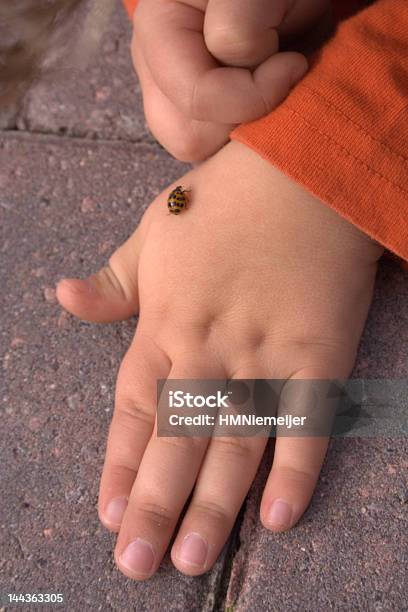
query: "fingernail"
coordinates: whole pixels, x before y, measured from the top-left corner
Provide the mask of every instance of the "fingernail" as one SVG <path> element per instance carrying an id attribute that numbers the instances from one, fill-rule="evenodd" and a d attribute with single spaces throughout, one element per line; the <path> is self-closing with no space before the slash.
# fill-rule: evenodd
<path id="1" fill-rule="evenodd" d="M 119 558 L 120 563 L 131 571 L 141 575 L 149 575 L 152 569 L 154 562 L 154 554 L 153 549 L 150 543 L 138 537 L 137 539 L 130 543 Z"/>
<path id="2" fill-rule="evenodd" d="M 205 540 L 197 533 L 189 533 L 184 539 L 181 545 L 178 557 L 181 562 L 198 567 L 204 567 L 206 561 L 208 550 L 208 546 Z"/>
<path id="3" fill-rule="evenodd" d="M 287 528 L 291 525 L 292 510 L 291 506 L 283 499 L 275 499 L 269 512 L 267 517 L 268 523 L 272 526 Z"/>
<path id="4" fill-rule="evenodd" d="M 129 500 L 125 497 L 119 497 L 121 498 L 116 498 L 110 501 L 106 508 L 105 513 L 105 517 L 108 522 L 114 524 L 120 524 L 122 520 L 125 511 Z"/>

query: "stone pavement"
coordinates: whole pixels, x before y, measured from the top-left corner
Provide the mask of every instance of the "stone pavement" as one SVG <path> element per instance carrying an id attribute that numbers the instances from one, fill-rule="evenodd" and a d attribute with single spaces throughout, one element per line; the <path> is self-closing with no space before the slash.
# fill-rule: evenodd
<path id="1" fill-rule="evenodd" d="M 100 53 L 89 70 L 69 81 L 34 88 L 21 114 L 10 122 L 11 129 L 0 133 L 0 401 L 2 411 L 0 524 L 1 528 L 0 591 L 44 591 L 65 593 L 65 610 L 179 610 L 290 611 L 363 610 L 378 612 L 407 610 L 408 495 L 408 444 L 406 440 L 375 439 L 345 439 L 333 441 L 313 502 L 299 526 L 286 535 L 271 535 L 258 522 L 259 500 L 272 455 L 269 450 L 230 541 L 213 571 L 200 578 L 182 577 L 167 559 L 156 577 L 139 585 L 122 576 L 111 561 L 114 538 L 99 525 L 95 509 L 106 434 L 111 415 L 116 371 L 133 333 L 135 320 L 103 327 L 82 323 L 59 310 L 52 287 L 62 275 L 84 275 L 103 264 L 116 245 L 125 239 L 154 195 L 186 169 L 169 157 L 150 137 L 144 123 L 139 89 L 128 58 L 129 27 L 123 13 L 119 10 L 104 38 Z M 354 374 L 369 377 L 408 377 L 408 278 L 394 263 L 382 263 L 375 296 Z"/>

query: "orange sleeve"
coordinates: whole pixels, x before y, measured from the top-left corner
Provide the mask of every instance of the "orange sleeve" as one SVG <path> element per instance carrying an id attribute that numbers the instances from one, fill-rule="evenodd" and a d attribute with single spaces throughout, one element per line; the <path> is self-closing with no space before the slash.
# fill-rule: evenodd
<path id="1" fill-rule="evenodd" d="M 132 18 L 134 10 L 135 10 L 136 6 L 138 0 L 123 0 L 123 2 L 130 18 Z"/>
<path id="2" fill-rule="evenodd" d="M 312 60 L 310 71 L 279 107 L 264 118 L 239 126 L 232 132 L 231 137 L 249 146 L 351 222 L 403 259 L 408 260 L 408 8 L 406 0 L 380 0 L 340 24 L 335 35 Z"/>

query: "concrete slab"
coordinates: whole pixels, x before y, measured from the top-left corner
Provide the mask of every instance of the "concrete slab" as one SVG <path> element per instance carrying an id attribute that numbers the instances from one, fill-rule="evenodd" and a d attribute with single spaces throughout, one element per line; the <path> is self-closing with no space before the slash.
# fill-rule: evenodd
<path id="1" fill-rule="evenodd" d="M 146 140 L 153 141 L 144 121 L 140 88 L 131 62 L 130 51 L 131 25 L 121 3 L 118 1 L 116 9 L 104 34 L 100 47 L 85 70 L 72 70 L 66 69 L 32 88 L 25 101 L 22 111 L 15 121 L 18 129 L 34 132 L 52 133 L 91 138 L 122 139 L 134 141 Z M 9 127 L 14 123 L 8 118 Z"/>
<path id="2" fill-rule="evenodd" d="M 340 440 L 333 442 L 313 503 L 298 527 L 287 535 L 273 536 L 261 528 L 258 521 L 259 498 L 272 459 L 269 451 L 228 549 L 211 574 L 199 579 L 182 578 L 168 562 L 152 581 L 138 586 L 118 573 L 112 562 L 113 538 L 98 525 L 95 506 L 106 431 L 110 420 L 116 371 L 131 338 L 135 322 L 100 327 L 78 322 L 58 309 L 52 287 L 62 274 L 84 274 L 99 267 L 138 221 L 145 206 L 158 191 L 183 171 L 183 166 L 152 144 L 142 114 L 141 96 L 129 55 L 130 26 L 122 8 L 117 8 L 99 52 L 85 74 L 65 74 L 57 82 L 38 84 L 31 92 L 19 117 L 8 116 L 6 124 L 21 131 L 0 134 L 0 405 L 2 413 L 0 525 L 1 529 L 0 590 L 55 589 L 65 594 L 68 610 L 160 610 L 164 605 L 173 610 L 220 610 L 232 604 L 234 611 L 285 611 L 368 610 L 376 612 L 406 610 L 408 481 L 407 442 L 387 440 Z M 354 375 L 408 377 L 408 276 L 390 262 L 382 264 L 376 295 Z M 48 136 L 33 136 L 26 132 L 42 132 Z"/>
<path id="3" fill-rule="evenodd" d="M 102 465 L 107 428 L 111 418 L 115 378 L 118 366 L 133 334 L 135 320 L 111 326 L 96 326 L 80 322 L 61 312 L 52 289 L 60 276 L 67 274 L 83 274 L 102 265 L 115 246 L 125 239 L 153 195 L 183 171 L 183 166 L 157 148 L 146 145 L 101 144 L 59 138 L 0 136 L 0 398 L 2 429 L 0 441 L 1 475 L 0 523 L 1 533 L 0 592 L 40 590 L 64 593 L 66 610 L 160 610 L 164 605 L 171 610 L 211 610 L 222 574 L 224 558 L 220 559 L 213 572 L 199 579 L 183 577 L 167 561 L 156 577 L 146 583 L 138 584 L 122 576 L 112 562 L 113 538 L 99 524 L 96 512 L 98 480 Z"/>
<path id="4" fill-rule="evenodd" d="M 270 452 L 247 501 L 240 531 L 212 573 L 200 579 L 182 578 L 167 562 L 153 581 L 138 586 L 120 575 L 112 563 L 113 538 L 100 527 L 96 515 L 97 484 L 104 452 L 104 441 L 111 414 L 115 376 L 122 355 L 132 337 L 135 321 L 109 326 L 95 326 L 79 322 L 59 310 L 52 288 L 62 274 L 85 274 L 103 264 L 115 246 L 125 239 L 152 197 L 185 169 L 155 146 L 21 135 L 4 134 L 0 145 L 1 330 L 0 361 L 2 422 L 3 430 L 0 451 L 3 466 L 1 514 L 2 552 L 0 588 L 8 590 L 54 589 L 64 593 L 68 609 L 157 610 L 166 602 L 170 609 L 210 610 L 223 608 L 223 595 L 228 588 L 226 601 L 237 610 L 403 610 L 406 601 L 407 565 L 408 442 L 385 440 L 340 440 L 333 443 L 313 503 L 298 527 L 287 535 L 273 536 L 261 528 L 258 521 L 259 500 L 271 460 Z M 386 261 L 382 266 L 375 298 L 354 375 L 372 377 L 408 377 L 407 276 L 395 265 Z M 229 557 L 237 549 L 230 568 Z"/>
<path id="5" fill-rule="evenodd" d="M 330 610 L 347 611 L 354 610 L 389 612 L 407 610 L 408 560 L 408 439 L 351 439 L 333 440 L 311 507 L 297 527 L 286 534 L 274 535 L 263 529 L 258 520 L 261 495 L 272 461 L 272 445 L 266 455 L 261 470 L 248 498 L 239 535 L 238 550 L 233 561 L 226 603 L 236 612 L 253 610 L 319 612 Z M 374 300 L 353 376 L 371 378 L 408 378 L 408 275 L 391 262 L 382 262 Z"/>

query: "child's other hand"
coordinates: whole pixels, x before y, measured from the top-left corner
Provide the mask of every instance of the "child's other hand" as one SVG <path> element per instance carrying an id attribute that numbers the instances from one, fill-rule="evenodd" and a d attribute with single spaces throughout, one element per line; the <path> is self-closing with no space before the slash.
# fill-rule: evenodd
<path id="1" fill-rule="evenodd" d="M 65 280 L 57 287 L 60 303 L 75 315 L 90 321 L 112 321 L 140 312 L 135 337 L 121 365 L 117 383 L 115 410 L 110 430 L 100 491 L 99 512 L 103 524 L 119 533 L 115 555 L 119 567 L 126 575 L 140 580 L 153 574 L 160 564 L 190 493 L 195 489 L 172 548 L 173 563 L 184 573 L 198 575 L 212 567 L 226 540 L 258 468 L 267 440 L 258 438 L 157 438 L 154 432 L 157 379 L 263 378 L 268 379 L 319 378 L 346 378 L 351 370 L 371 300 L 377 264 L 382 248 L 251 150 L 233 141 L 176 183 L 192 188 L 190 208 L 176 217 L 167 213 L 167 197 L 171 186 L 152 203 L 135 233 L 112 256 L 109 266 L 87 280 Z M 260 516 L 265 527 L 277 532 L 294 526 L 309 504 L 326 451 L 327 439 L 278 437 L 272 469 L 263 495 Z"/>
<path id="2" fill-rule="evenodd" d="M 133 61 L 142 86 L 146 120 L 154 136 L 171 154 L 182 161 L 197 162 L 209 157 L 228 141 L 228 135 L 235 124 L 257 119 L 268 113 L 282 101 L 307 70 L 307 61 L 303 55 L 293 52 L 279 52 L 279 36 L 294 34 L 306 29 L 324 13 L 330 0 L 156 0 L 140 0 L 135 13 L 132 47 Z"/>

